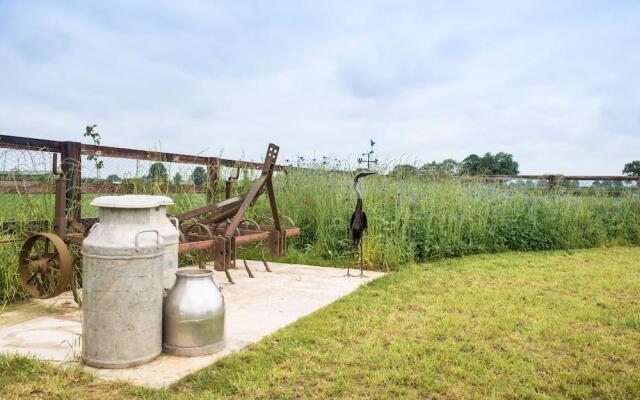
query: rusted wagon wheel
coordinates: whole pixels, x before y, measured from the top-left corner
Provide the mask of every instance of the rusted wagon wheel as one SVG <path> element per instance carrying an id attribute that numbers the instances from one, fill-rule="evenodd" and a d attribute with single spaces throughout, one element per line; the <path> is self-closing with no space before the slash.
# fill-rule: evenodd
<path id="1" fill-rule="evenodd" d="M 33 297 L 42 299 L 55 297 L 65 291 L 73 274 L 73 269 L 71 257 L 68 248 L 62 239 L 53 233 L 36 233 L 29 237 L 22 247 L 19 257 L 19 276 L 25 291 Z"/>
<path id="2" fill-rule="evenodd" d="M 198 222 L 194 222 L 188 226 L 185 230 L 184 235 L 187 241 L 195 241 L 212 239 L 213 235 L 210 229 L 205 225 Z"/>
<path id="3" fill-rule="evenodd" d="M 190 224 L 185 224 L 180 226 L 180 242 L 184 243 L 198 241 L 213 239 L 214 236 L 209 228 L 204 224 L 192 219 Z M 207 251 L 200 251 L 196 253 L 196 260 L 200 269 L 205 269 L 206 265 Z"/>

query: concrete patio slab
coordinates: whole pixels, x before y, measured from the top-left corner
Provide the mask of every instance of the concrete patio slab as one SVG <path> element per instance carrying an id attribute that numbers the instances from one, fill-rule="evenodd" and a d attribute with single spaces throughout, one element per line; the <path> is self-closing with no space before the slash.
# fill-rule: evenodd
<path id="1" fill-rule="evenodd" d="M 148 364 L 132 368 L 112 370 L 84 367 L 103 380 L 125 380 L 137 385 L 152 387 L 166 386 L 189 374 L 207 366 L 219 359 L 244 347 L 351 292 L 361 285 L 379 277 L 384 273 L 366 271 L 366 278 L 345 277 L 345 269 L 275 263 L 271 263 L 273 273 L 266 272 L 260 262 L 248 261 L 256 277 L 250 279 L 242 267 L 232 272 L 236 285 L 229 284 L 222 273 L 216 272 L 214 276 L 218 285 L 223 287 L 226 306 L 226 333 L 225 348 L 220 352 L 212 355 L 199 357 L 182 357 L 162 355 Z M 61 364 L 78 363 L 81 352 L 81 311 L 75 304 L 69 292 L 54 299 L 33 301 L 29 303 L 10 307 L 0 314 L 0 353 L 18 353 Z"/>

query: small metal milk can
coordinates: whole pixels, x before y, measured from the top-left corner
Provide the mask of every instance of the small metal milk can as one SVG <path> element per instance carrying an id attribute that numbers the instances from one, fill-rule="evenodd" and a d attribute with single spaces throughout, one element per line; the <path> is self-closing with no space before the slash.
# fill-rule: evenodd
<path id="1" fill-rule="evenodd" d="M 183 356 L 194 356 L 211 354 L 221 350 L 224 346 L 224 330 L 225 310 L 224 299 L 212 276 L 214 271 L 203 269 L 179 269 L 176 273 L 176 282 L 165 299 L 163 310 L 163 347 L 165 353 Z"/>

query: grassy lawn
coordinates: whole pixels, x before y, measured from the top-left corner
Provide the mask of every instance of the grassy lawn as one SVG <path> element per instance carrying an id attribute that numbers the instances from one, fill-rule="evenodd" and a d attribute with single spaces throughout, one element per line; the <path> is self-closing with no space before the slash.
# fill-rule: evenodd
<path id="1" fill-rule="evenodd" d="M 331 305 L 277 332 L 255 345 L 187 378 L 163 391 L 143 390 L 124 384 L 102 383 L 74 369 L 59 370 L 42 363 L 22 358 L 0 358 L 0 397 L 9 398 L 226 398 L 609 398 L 613 399 L 640 398 L 640 248 L 614 248 L 570 252 L 518 253 L 467 257 L 405 268 L 376 281 Z"/>

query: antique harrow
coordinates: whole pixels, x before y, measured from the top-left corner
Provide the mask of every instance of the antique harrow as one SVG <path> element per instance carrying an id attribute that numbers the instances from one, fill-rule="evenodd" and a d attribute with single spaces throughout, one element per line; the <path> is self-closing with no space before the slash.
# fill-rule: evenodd
<path id="1" fill-rule="evenodd" d="M 244 248 L 252 244 L 259 246 L 261 257 L 267 271 L 271 270 L 264 256 L 264 244 L 268 245 L 271 256 L 278 257 L 286 252 L 288 238 L 301 232 L 289 217 L 281 217 L 291 224 L 287 226 L 283 224 L 278 210 L 272 178 L 279 148 L 273 144 L 269 144 L 261 174 L 248 192 L 231 198 L 232 183 L 239 176 L 231 177 L 226 181 L 226 200 L 208 205 L 174 216 L 178 221 L 181 233 L 181 243 L 179 247 L 179 254 L 195 250 L 212 251 L 215 271 L 224 271 L 229 281 L 233 283 L 229 270 L 236 267 L 236 253 L 238 248 Z M 253 220 L 246 218 L 246 211 L 254 205 L 258 198 L 266 189 L 271 210 L 271 216 Z M 253 274 L 244 258 L 244 266 L 249 276 L 253 278 Z"/>
<path id="2" fill-rule="evenodd" d="M 81 250 L 82 242 L 98 218 L 80 218 L 80 155 L 89 153 L 106 154 L 114 157 L 148 159 L 179 162 L 199 162 L 204 158 L 208 167 L 210 180 L 217 177 L 217 170 L 211 167 L 213 159 L 217 166 L 228 165 L 231 160 L 227 160 L 88 145 L 71 142 L 57 142 L 17 137 L 3 136 L 0 140 L 0 146 L 53 152 L 53 174 L 57 177 L 55 187 L 55 212 L 52 232 L 39 232 L 31 234 L 23 243 L 18 258 L 18 271 L 21 282 L 26 292 L 34 298 L 53 298 L 68 289 L 72 290 L 76 302 L 80 303 L 77 281 L 74 277 L 81 269 Z M 301 233 L 291 219 L 279 214 L 272 179 L 279 150 L 278 146 L 270 144 L 259 176 L 253 183 L 249 191 L 235 196 L 231 195 L 233 183 L 239 176 L 239 171 L 226 181 L 225 200 L 216 203 L 211 194 L 209 204 L 177 215 L 172 219 L 177 222 L 180 234 L 179 254 L 196 251 L 207 252 L 212 256 L 215 271 L 224 271 L 230 283 L 234 283 L 229 271 L 236 267 L 236 250 L 258 245 L 262 261 L 267 271 L 272 271 L 264 256 L 264 248 L 268 247 L 272 257 L 282 256 L 286 252 L 288 238 Z M 272 215 L 253 220 L 246 217 L 247 212 L 266 190 Z M 29 227 L 41 227 L 52 226 L 45 221 L 30 221 Z M 57 170 L 57 151 L 62 154 L 62 173 Z M 11 231 L 16 223 L 3 223 L 3 231 Z M 254 276 L 244 259 L 245 268 L 250 277 Z M 259 165 L 246 163 L 254 168 Z"/>

